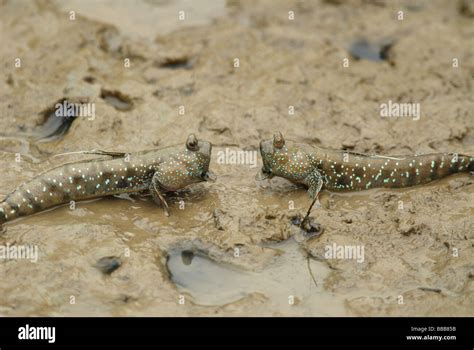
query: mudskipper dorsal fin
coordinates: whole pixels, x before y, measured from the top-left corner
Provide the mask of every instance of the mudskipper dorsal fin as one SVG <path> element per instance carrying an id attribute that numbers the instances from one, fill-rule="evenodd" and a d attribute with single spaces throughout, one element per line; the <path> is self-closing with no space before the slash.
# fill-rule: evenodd
<path id="1" fill-rule="evenodd" d="M 53 155 L 52 157 L 56 157 L 60 156 L 76 154 L 92 154 L 105 156 L 118 157 L 123 157 L 127 155 L 127 153 L 122 152 L 102 151 L 104 150 L 93 149 L 95 150 L 85 151 L 77 151 L 62 153 Z"/>

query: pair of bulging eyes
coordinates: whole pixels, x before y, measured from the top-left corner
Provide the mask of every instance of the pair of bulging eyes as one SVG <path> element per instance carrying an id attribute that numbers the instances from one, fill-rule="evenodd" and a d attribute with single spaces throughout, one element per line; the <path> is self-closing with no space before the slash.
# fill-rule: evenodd
<path id="1" fill-rule="evenodd" d="M 197 137 L 193 134 L 190 134 L 186 142 L 186 146 L 189 150 L 194 151 L 198 150 L 198 141 Z M 273 145 L 275 148 L 280 149 L 285 145 L 285 141 L 281 132 L 279 132 L 273 135 Z"/>

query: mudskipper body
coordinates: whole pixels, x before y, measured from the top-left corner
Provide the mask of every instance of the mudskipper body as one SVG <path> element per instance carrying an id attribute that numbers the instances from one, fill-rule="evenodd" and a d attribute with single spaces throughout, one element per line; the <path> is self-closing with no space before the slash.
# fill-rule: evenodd
<path id="1" fill-rule="evenodd" d="M 424 184 L 459 172 L 474 172 L 474 157 L 453 153 L 438 153 L 388 157 L 390 156 L 368 155 L 353 152 L 324 149 L 305 144 L 292 141 L 285 141 L 281 133 L 276 133 L 272 139 L 264 140 L 260 142 L 260 149 L 263 162 L 263 166 L 256 179 L 261 180 L 275 176 L 281 177 L 293 182 L 306 185 L 312 202 L 305 219 L 307 219 L 319 193 L 323 188 L 332 191 L 355 191 L 376 188 L 400 188 Z"/>
<path id="2" fill-rule="evenodd" d="M 164 197 L 164 193 L 181 189 L 191 184 L 208 180 L 212 178 L 209 168 L 212 146 L 210 142 L 198 140 L 192 133 L 184 144 L 159 149 L 127 154 L 123 153 L 98 151 L 85 153 L 99 154 L 105 157 L 80 162 L 70 163 L 53 169 L 41 174 L 21 185 L 0 202 L 0 225 L 16 218 L 33 214 L 58 205 L 70 202 L 112 195 L 149 191 L 155 201 L 163 206 L 166 215 L 169 215 L 168 205 Z"/>

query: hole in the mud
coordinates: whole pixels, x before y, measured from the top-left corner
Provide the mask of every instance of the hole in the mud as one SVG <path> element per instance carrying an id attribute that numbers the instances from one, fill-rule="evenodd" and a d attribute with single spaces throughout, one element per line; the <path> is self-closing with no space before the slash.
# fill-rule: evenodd
<path id="1" fill-rule="evenodd" d="M 94 84 L 96 82 L 96 78 L 95 78 L 91 76 L 87 76 L 83 78 L 84 81 L 90 84 Z"/>
<path id="2" fill-rule="evenodd" d="M 181 255 L 182 261 L 184 265 L 191 265 L 192 261 L 194 257 L 194 253 L 192 251 L 186 250 L 184 251 L 182 251 Z"/>
<path id="3" fill-rule="evenodd" d="M 316 236 L 318 236 L 322 234 L 324 230 L 324 228 L 321 224 L 317 222 L 315 218 L 311 216 L 307 217 L 306 220 L 299 214 L 293 215 L 290 219 L 291 224 L 300 227 L 304 233 L 310 235 L 311 237 Z"/>
<path id="4" fill-rule="evenodd" d="M 94 267 L 101 271 L 104 274 L 109 275 L 121 266 L 122 263 L 120 258 L 115 256 L 107 256 L 109 257 L 104 257 L 99 259 L 94 265 Z"/>
<path id="5" fill-rule="evenodd" d="M 122 39 L 117 29 L 113 27 L 102 27 L 97 33 L 99 41 L 99 45 L 100 49 L 107 53 L 113 54 L 117 54 L 123 52 L 123 44 Z"/>
<path id="6" fill-rule="evenodd" d="M 7 78 L 6 83 L 11 86 L 15 85 L 14 84 L 14 81 L 12 76 L 10 73 Z"/>
<path id="7" fill-rule="evenodd" d="M 116 109 L 120 111 L 128 111 L 132 109 L 133 108 L 133 104 L 131 99 L 127 96 L 118 91 L 114 91 L 106 90 L 102 89 L 100 97 L 107 103 L 114 107 Z"/>
<path id="8" fill-rule="evenodd" d="M 351 46 L 349 50 L 350 54 L 356 59 L 363 59 L 380 62 L 389 59 L 389 53 L 394 41 L 387 41 L 379 43 L 372 43 L 365 39 L 359 39 L 354 42 Z"/>
<path id="9" fill-rule="evenodd" d="M 63 104 L 65 100 L 60 100 L 51 107 L 41 113 L 45 119 L 42 124 L 34 133 L 35 138 L 40 139 L 46 141 L 50 141 L 56 139 L 65 135 L 71 126 L 76 117 L 75 115 L 58 116 L 56 115 L 57 107 L 56 109 L 57 104 Z"/>
<path id="10" fill-rule="evenodd" d="M 162 61 L 158 63 L 159 68 L 176 69 L 191 69 L 193 65 L 194 61 L 189 58 L 190 57 L 184 56 L 180 56 L 182 57 L 178 57 L 166 58 Z"/>
<path id="11" fill-rule="evenodd" d="M 291 223 L 296 226 L 300 226 L 302 219 L 301 215 L 293 215 L 295 216 L 291 217 Z"/>

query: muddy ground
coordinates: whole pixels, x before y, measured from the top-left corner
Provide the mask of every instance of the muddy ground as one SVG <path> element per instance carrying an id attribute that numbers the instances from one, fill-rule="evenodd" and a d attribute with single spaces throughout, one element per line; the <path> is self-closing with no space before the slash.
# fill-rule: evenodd
<path id="1" fill-rule="evenodd" d="M 399 190 L 373 190 L 357 193 L 321 193 L 321 207 L 314 210 L 314 219 L 324 227 L 323 235 L 307 238 L 291 223 L 292 216 L 305 211 L 310 202 L 305 190 L 280 179 L 258 182 L 253 178 L 261 164 L 218 164 L 217 153 L 226 149 L 256 151 L 260 140 L 279 130 L 287 137 L 325 147 L 372 153 L 397 154 L 450 151 L 474 155 L 474 20 L 468 8 L 461 12 L 456 1 L 257 1 L 145 1 L 128 2 L 58 1 L 0 1 L 0 112 L 0 197 L 39 172 L 66 161 L 77 160 L 84 156 L 50 157 L 54 154 L 81 150 L 102 149 L 128 152 L 180 143 L 192 132 L 214 144 L 212 167 L 218 182 L 199 184 L 170 196 L 171 216 L 167 219 L 149 197 L 107 198 L 80 204 L 73 210 L 65 206 L 10 223 L 0 238 L 1 245 L 38 245 L 38 262 L 10 259 L 0 260 L 0 315 L 178 315 L 275 315 L 451 316 L 474 315 L 474 178 L 464 173 L 424 186 Z M 61 129 L 46 122 L 55 103 L 64 99 L 87 101 L 96 105 L 95 119 L 78 118 Z M 352 42 L 362 38 L 374 43 L 391 42 L 389 53 L 380 61 L 354 59 L 349 52 Z M 421 104 L 421 119 L 379 117 L 380 104 L 390 101 Z M 326 246 L 335 244 L 364 246 L 364 262 L 348 259 L 320 261 Z M 115 256 L 115 271 L 97 268 L 99 259 Z M 185 20 L 179 21 L 179 11 L 184 11 Z M 344 58 L 349 58 L 349 67 L 343 67 Z"/>

